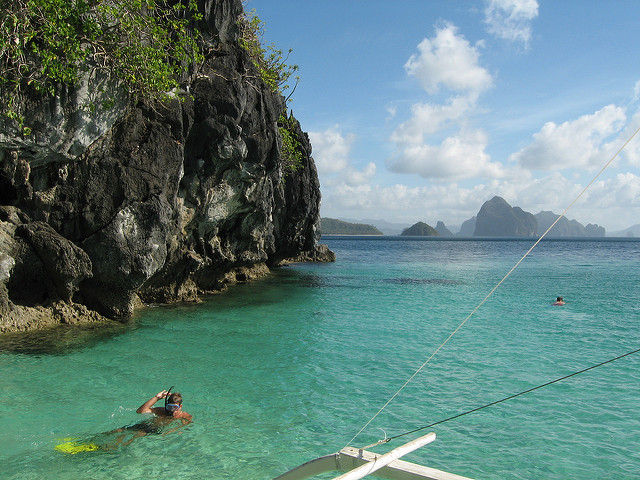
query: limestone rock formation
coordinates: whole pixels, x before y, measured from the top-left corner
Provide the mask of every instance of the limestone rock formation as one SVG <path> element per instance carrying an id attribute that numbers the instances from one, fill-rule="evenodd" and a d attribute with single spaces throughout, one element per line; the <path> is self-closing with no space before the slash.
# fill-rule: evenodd
<path id="1" fill-rule="evenodd" d="M 604 227 L 592 224 L 585 226 L 575 220 L 570 220 L 565 217 L 561 217 L 547 235 L 549 237 L 604 237 L 606 233 Z M 555 222 L 559 215 L 549 211 L 542 211 L 535 215 L 538 224 L 538 234 L 541 235 Z"/>
<path id="2" fill-rule="evenodd" d="M 473 236 L 483 236 L 487 237 L 500 236 L 535 236 L 537 231 L 537 223 L 535 218 L 531 213 L 525 212 L 520 207 L 511 207 L 502 197 L 495 196 L 491 199 L 483 204 L 477 216 L 475 231 Z"/>
<path id="3" fill-rule="evenodd" d="M 456 235 L 458 236 L 469 237 L 473 236 L 475 229 L 477 217 L 475 216 L 462 223 L 460 230 Z"/>
<path id="4" fill-rule="evenodd" d="M 596 224 L 587 224 L 584 228 L 584 232 L 585 232 L 584 236 L 587 237 L 604 237 L 606 234 L 606 229 Z"/>
<path id="5" fill-rule="evenodd" d="M 116 100 L 113 108 L 89 114 L 82 106 L 93 92 L 90 79 L 83 79 L 77 87 L 61 87 L 53 101 L 25 97 L 25 122 L 32 127 L 32 135 L 22 136 L 15 123 L 0 119 L 0 330 L 28 329 L 47 323 L 129 317 L 140 302 L 171 302 L 196 299 L 199 294 L 222 290 L 230 284 L 263 275 L 269 268 L 291 260 L 332 261 L 335 257 L 326 247 L 318 246 L 320 187 L 308 137 L 294 118 L 294 134 L 303 153 L 300 168 L 290 169 L 282 157 L 278 119 L 288 112 L 284 98 L 260 81 L 246 52 L 238 46 L 237 18 L 243 9 L 240 0 L 207 0 L 200 2 L 204 16 L 200 28 L 207 43 L 205 63 L 183 81 L 183 90 L 171 101 L 161 103 L 129 98 L 109 79 L 100 80 L 108 95 Z"/>
<path id="6" fill-rule="evenodd" d="M 52 297 L 57 297 L 70 303 L 74 294 L 79 288 L 80 281 L 92 277 L 92 264 L 86 252 L 72 242 L 61 236 L 48 224 L 40 221 L 36 221 L 17 226 L 16 233 L 26 239 L 28 245 L 38 258 L 33 258 L 34 263 L 41 263 L 44 268 L 43 277 L 52 280 L 55 291 L 48 294 Z M 15 278 L 21 278 L 17 274 Z"/>
<path id="7" fill-rule="evenodd" d="M 441 237 L 452 237 L 453 233 L 445 226 L 444 222 L 440 221 L 438 221 L 436 225 L 435 229 Z"/>
<path id="8" fill-rule="evenodd" d="M 423 222 L 417 222 L 417 223 L 408 228 L 404 229 L 400 236 L 440 236 L 436 229 L 427 224 Z"/>
<path id="9" fill-rule="evenodd" d="M 640 224 L 636 224 L 629 227 L 624 230 L 612 232 L 608 235 L 615 237 L 625 237 L 629 238 L 636 237 L 640 236 Z"/>

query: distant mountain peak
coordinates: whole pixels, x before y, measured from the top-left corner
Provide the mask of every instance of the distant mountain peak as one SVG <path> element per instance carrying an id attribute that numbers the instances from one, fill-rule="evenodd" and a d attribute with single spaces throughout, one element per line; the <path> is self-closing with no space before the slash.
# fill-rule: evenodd
<path id="1" fill-rule="evenodd" d="M 436 225 L 435 229 L 439 234 L 442 237 L 452 237 L 453 233 L 445 226 L 444 222 L 440 221 L 438 221 Z"/>
<path id="2" fill-rule="evenodd" d="M 537 231 L 537 222 L 534 216 L 518 207 L 512 207 L 501 197 L 495 196 L 491 199 L 483 204 L 477 216 L 474 236 L 485 236 L 489 237 L 498 236 L 535 236 Z"/>
<path id="3" fill-rule="evenodd" d="M 404 230 L 401 234 L 403 236 L 439 236 L 438 231 L 429 225 L 423 222 L 418 222 L 410 227 Z"/>

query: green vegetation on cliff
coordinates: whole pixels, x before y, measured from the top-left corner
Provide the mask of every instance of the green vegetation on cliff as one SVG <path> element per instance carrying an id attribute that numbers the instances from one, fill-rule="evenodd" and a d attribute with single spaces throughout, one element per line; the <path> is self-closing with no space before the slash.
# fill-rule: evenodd
<path id="1" fill-rule="evenodd" d="M 283 112 L 279 118 L 278 123 L 278 129 L 281 139 L 281 149 L 280 153 L 285 169 L 285 176 L 289 173 L 294 172 L 303 167 L 303 160 L 305 157 L 305 153 L 300 143 L 297 138 L 297 134 L 296 129 L 299 129 L 298 121 L 291 115 L 287 116 L 286 112 Z"/>
<path id="2" fill-rule="evenodd" d="M 321 228 L 322 234 L 335 235 L 382 235 L 384 234 L 373 225 L 364 224 L 350 223 L 335 219 L 329 218 L 321 218 Z"/>
<path id="3" fill-rule="evenodd" d="M 178 85 L 178 77 L 189 70 L 189 66 L 203 59 L 198 47 L 198 32 L 192 26 L 192 20 L 200 20 L 196 0 L 114 0 L 107 2 L 84 0 L 12 0 L 0 2 L 0 112 L 22 124 L 20 94 L 28 90 L 52 96 L 58 84 L 74 85 L 82 74 L 104 71 L 123 82 L 132 94 L 140 94 L 148 98 L 162 97 Z"/>
<path id="4" fill-rule="evenodd" d="M 403 230 L 401 234 L 403 236 L 439 236 L 438 231 L 429 225 L 423 222 L 418 222 L 410 227 Z"/>
<path id="5" fill-rule="evenodd" d="M 263 47 L 261 40 L 263 36 L 265 23 L 257 16 L 255 9 L 249 12 L 244 11 L 238 21 L 240 32 L 239 45 L 247 51 L 254 65 L 258 71 L 261 79 L 272 91 L 281 93 L 289 88 L 288 81 L 293 73 L 298 70 L 299 66 L 287 64 L 288 58 L 292 51 L 290 48 L 285 56 L 282 49 L 277 48 L 273 43 Z M 300 77 L 295 77 L 297 83 Z"/>
<path id="6" fill-rule="evenodd" d="M 242 16 L 241 0 L 197 0 L 200 12 L 190 11 L 186 0 L 21 0 L 0 0 L 0 26 L 7 38 L 0 40 L 0 73 L 3 79 L 1 101 L 13 98 L 32 133 L 27 136 L 17 128 L 21 119 L 0 114 L 0 331 L 39 328 L 64 322 L 72 324 L 105 318 L 127 319 L 141 303 L 193 301 L 201 294 L 222 291 L 234 283 L 246 282 L 268 273 L 270 268 L 292 261 L 335 261 L 335 254 L 317 243 L 321 186 L 310 154 L 311 146 L 298 121 L 288 114 L 285 98 L 263 83 L 247 52 L 238 43 L 238 18 Z M 104 55 L 103 50 L 92 51 L 83 38 L 105 39 L 88 27 L 121 29 L 144 10 L 143 22 L 163 15 L 149 6 L 154 5 L 186 28 L 174 34 L 193 37 L 206 53 L 201 63 L 173 71 L 180 88 L 169 93 L 170 102 L 146 93 L 131 94 Z M 141 52 L 156 41 L 154 27 L 148 35 L 141 29 L 121 53 L 141 39 Z M 125 5 L 133 6 L 131 11 L 112 10 L 111 24 L 99 24 L 99 13 Z M 183 65 L 180 56 L 170 58 L 167 67 Z M 200 38 L 192 36 L 194 26 L 203 33 Z M 114 104 L 112 108 L 98 108 L 105 102 Z M 23 38 L 11 35 L 29 31 Z"/>
<path id="7" fill-rule="evenodd" d="M 290 87 L 288 82 L 292 74 L 298 70 L 298 65 L 290 65 L 286 62 L 293 49 L 289 49 L 286 55 L 273 44 L 263 46 L 262 40 L 265 24 L 257 15 L 255 8 L 249 12 L 243 11 L 237 22 L 240 32 L 238 43 L 248 54 L 259 75 L 260 79 L 272 92 L 281 94 Z M 306 153 L 297 139 L 299 127 L 297 120 L 285 111 L 278 117 L 278 131 L 280 135 L 280 153 L 286 169 L 285 176 L 289 173 L 294 172 L 301 168 Z M 295 89 L 295 85 L 286 100 L 288 101 Z M 295 77 L 297 86 L 299 77 Z"/>

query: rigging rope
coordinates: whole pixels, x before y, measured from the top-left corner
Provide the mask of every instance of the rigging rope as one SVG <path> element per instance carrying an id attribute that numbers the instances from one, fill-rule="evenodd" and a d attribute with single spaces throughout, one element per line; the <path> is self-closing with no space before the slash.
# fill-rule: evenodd
<path id="1" fill-rule="evenodd" d="M 447 418 L 422 427 L 416 428 L 410 431 L 404 433 L 389 437 L 385 435 L 385 439 L 378 442 L 377 444 L 386 443 L 394 439 L 414 433 L 446 422 L 486 408 L 515 398 L 569 378 L 618 360 L 636 353 L 640 352 L 640 348 L 639 348 L 597 364 L 545 383 L 515 394 L 505 397 L 501 399 Z"/>
<path id="2" fill-rule="evenodd" d="M 568 211 L 574 205 L 626 147 L 640 131 L 640 126 L 635 131 L 617 151 L 605 164 L 601 169 L 569 205 L 537 240 L 531 247 L 498 283 L 493 288 L 486 296 L 469 314 L 448 337 L 426 360 L 371 418 L 367 422 L 346 445 L 345 448 L 351 444 L 380 414 L 400 393 L 425 367 L 431 360 L 451 339 L 477 311 L 492 295 L 533 250 Z"/>

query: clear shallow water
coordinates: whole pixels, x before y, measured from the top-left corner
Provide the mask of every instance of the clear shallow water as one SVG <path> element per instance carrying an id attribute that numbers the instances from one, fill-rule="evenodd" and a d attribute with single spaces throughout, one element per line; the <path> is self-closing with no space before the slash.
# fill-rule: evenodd
<path id="1" fill-rule="evenodd" d="M 66 330 L 48 336 L 44 347 L 32 348 L 38 337 L 0 340 L 0 392 L 7 408 L 0 414 L 0 458 L 4 479 L 77 478 L 153 478 L 269 479 L 301 463 L 341 449 L 477 305 L 531 245 L 531 241 L 451 241 L 398 238 L 330 237 L 323 239 L 338 256 L 336 264 L 306 264 L 287 267 L 262 280 L 207 299 L 203 304 L 148 308 L 132 324 L 105 332 Z M 455 415 L 640 347 L 640 241 L 544 241 L 355 442 L 363 446 L 383 437 L 382 429 L 391 436 Z M 640 478 L 640 355 L 635 355 L 494 407 L 433 427 L 437 441 L 404 459 L 479 479 Z M 194 423 L 178 434 L 145 437 L 113 452 L 91 452 L 67 456 L 53 449 L 64 437 L 88 438 L 141 419 L 134 410 L 152 395 L 172 385 L 184 394 L 186 411 L 194 415 Z M 558 294 L 570 302 L 562 308 L 548 305 Z M 419 434 L 374 449 L 383 452 Z"/>

